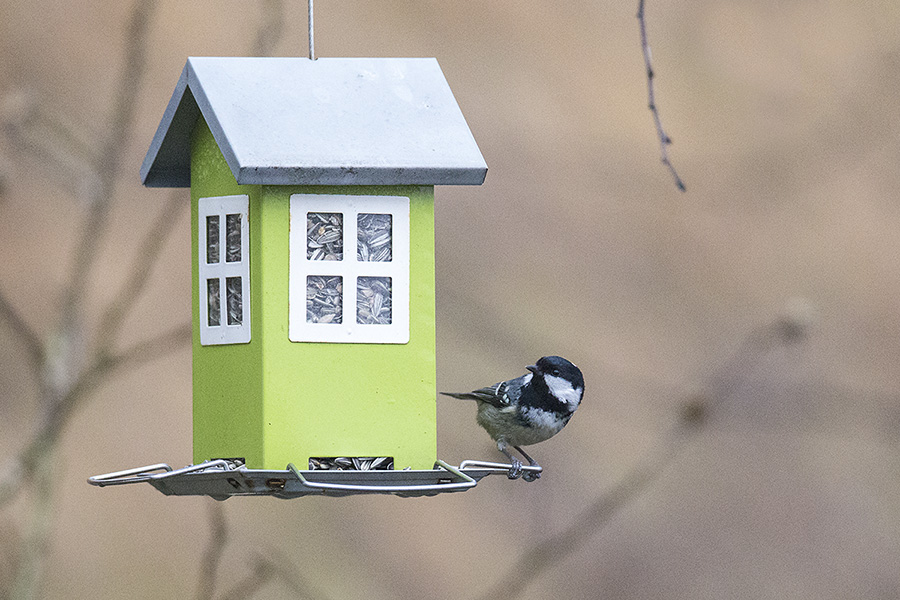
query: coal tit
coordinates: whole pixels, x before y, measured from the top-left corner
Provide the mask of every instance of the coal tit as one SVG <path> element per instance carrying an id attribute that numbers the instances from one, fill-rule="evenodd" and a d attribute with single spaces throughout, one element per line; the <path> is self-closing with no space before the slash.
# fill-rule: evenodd
<path id="1" fill-rule="evenodd" d="M 528 461 L 530 466 L 540 466 L 520 447 L 541 442 L 548 439 L 563 429 L 578 407 L 582 399 L 584 388 L 584 380 L 581 371 L 569 361 L 559 356 L 545 356 L 526 369 L 530 372 L 520 377 L 466 393 L 440 393 L 456 398 L 477 401 L 477 423 L 487 431 L 501 452 L 509 458 L 511 465 L 508 476 L 511 480 L 523 475 L 522 462 L 512 455 L 507 448 L 513 447 Z M 540 472 L 526 471 L 522 479 L 532 481 L 540 477 Z"/>

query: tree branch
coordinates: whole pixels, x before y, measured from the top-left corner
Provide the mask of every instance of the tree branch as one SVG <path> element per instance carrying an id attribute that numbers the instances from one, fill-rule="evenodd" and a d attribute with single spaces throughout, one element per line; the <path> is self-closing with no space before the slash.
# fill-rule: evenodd
<path id="1" fill-rule="evenodd" d="M 255 558 L 252 571 L 228 590 L 219 600 L 241 600 L 253 597 L 268 582 L 277 581 L 283 584 L 291 593 L 293 597 L 317 600 L 329 600 L 329 595 L 314 586 L 299 574 L 303 571 L 295 566 L 283 553 L 270 549 L 268 555 L 258 554 Z"/>
<path id="2" fill-rule="evenodd" d="M 751 332 L 730 359 L 725 361 L 710 380 L 705 392 L 690 398 L 685 402 L 678 420 L 649 453 L 616 484 L 592 503 L 567 527 L 526 550 L 501 579 L 479 598 L 483 600 L 511 600 L 519 597 L 534 580 L 580 548 L 624 508 L 659 479 L 664 472 L 687 446 L 705 427 L 708 414 L 730 398 L 771 350 L 803 340 L 811 324 L 809 311 L 794 311 L 778 318 L 772 323 Z"/>
<path id="3" fill-rule="evenodd" d="M 118 95 L 114 104 L 108 135 L 100 152 L 98 185 L 89 199 L 89 208 L 74 253 L 74 258 L 63 304 L 63 322 L 75 320 L 90 272 L 98 253 L 101 239 L 107 224 L 124 146 L 132 123 L 140 89 L 140 82 L 146 70 L 146 50 L 150 17 L 158 4 L 153 0 L 139 0 L 134 3 L 126 37 L 125 60 L 115 87 Z"/>
<path id="4" fill-rule="evenodd" d="M 220 502 L 216 501 L 209 507 L 210 539 L 206 547 L 201 563 L 196 600 L 212 600 L 215 591 L 216 577 L 219 565 L 229 538 L 227 523 L 224 513 L 224 509 Z"/>
<path id="5" fill-rule="evenodd" d="M 6 320 L 15 334 L 18 336 L 25 345 L 31 361 L 36 368 L 43 362 L 44 356 L 43 344 L 36 333 L 25 321 L 18 312 L 12 305 L 6 297 L 4 293 L 0 290 L 0 319 Z"/>
<path id="6" fill-rule="evenodd" d="M 654 72 L 651 59 L 651 52 L 647 36 L 645 16 L 645 0 L 639 0 L 637 16 L 639 23 L 641 43 L 647 75 L 648 99 L 648 106 L 652 113 L 660 144 L 661 156 L 661 162 L 667 167 L 674 179 L 676 185 L 681 192 L 686 191 L 686 187 L 671 162 L 668 155 L 668 147 L 672 142 L 662 125 L 655 99 L 654 80 Z"/>
<path id="7" fill-rule="evenodd" d="M 188 323 L 156 337 L 139 343 L 117 354 L 100 356 L 83 372 L 69 391 L 56 405 L 54 410 L 46 413 L 38 428 L 18 455 L 8 460 L 0 469 L 0 507 L 16 497 L 24 484 L 31 480 L 43 456 L 54 447 L 63 428 L 72 413 L 84 398 L 114 372 L 127 367 L 136 367 L 166 355 L 180 348 L 191 339 L 191 324 Z"/>
<path id="8" fill-rule="evenodd" d="M 97 347 L 101 350 L 112 347 L 124 321 L 149 283 L 151 271 L 158 261 L 167 240 L 179 218 L 189 205 L 182 190 L 176 190 L 171 193 L 168 201 L 149 230 L 145 234 L 138 248 L 134 261 L 127 277 L 115 299 L 106 309 L 97 334 Z"/>
<path id="9" fill-rule="evenodd" d="M 263 18 L 258 28 L 255 40 L 250 52 L 250 56 L 271 56 L 280 40 L 283 34 L 284 29 L 283 4 L 283 0 L 266 0 L 261 7 L 261 13 Z"/>

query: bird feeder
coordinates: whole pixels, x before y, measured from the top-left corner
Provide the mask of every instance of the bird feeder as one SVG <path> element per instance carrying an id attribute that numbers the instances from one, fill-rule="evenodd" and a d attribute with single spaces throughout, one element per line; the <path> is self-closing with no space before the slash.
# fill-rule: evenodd
<path id="1" fill-rule="evenodd" d="M 481 185 L 488 169 L 435 58 L 189 58 L 140 169 L 143 184 L 152 187 L 191 187 L 193 356 L 193 465 L 175 471 L 164 463 L 90 478 L 95 486 L 148 481 L 166 494 L 206 494 L 215 497 L 261 494 L 289 497 L 322 492 L 340 494 L 381 492 L 414 495 L 467 489 L 489 472 L 504 472 L 508 466 L 468 461 L 455 468 L 436 458 L 434 185 Z"/>

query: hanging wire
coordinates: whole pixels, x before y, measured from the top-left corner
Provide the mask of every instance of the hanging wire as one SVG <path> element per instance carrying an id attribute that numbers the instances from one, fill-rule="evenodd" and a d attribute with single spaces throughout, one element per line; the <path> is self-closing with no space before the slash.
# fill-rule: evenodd
<path id="1" fill-rule="evenodd" d="M 308 28 L 309 50 L 309 56 L 310 60 L 316 60 L 314 48 L 314 19 L 313 15 L 314 9 L 314 0 L 308 0 Z"/>

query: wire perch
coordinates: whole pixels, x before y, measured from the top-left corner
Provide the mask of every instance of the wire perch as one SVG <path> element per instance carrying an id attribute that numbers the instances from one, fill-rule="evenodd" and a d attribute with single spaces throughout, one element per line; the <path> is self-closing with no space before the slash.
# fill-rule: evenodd
<path id="1" fill-rule="evenodd" d="M 639 20 L 641 43 L 646 68 L 648 92 L 648 106 L 652 113 L 660 142 L 661 156 L 661 161 L 669 170 L 672 175 L 679 190 L 683 192 L 687 189 L 670 160 L 668 154 L 668 146 L 673 142 L 664 130 L 655 101 L 654 78 L 654 73 L 652 65 L 651 52 L 647 37 L 645 15 L 645 0 L 639 0 L 637 18 Z"/>

